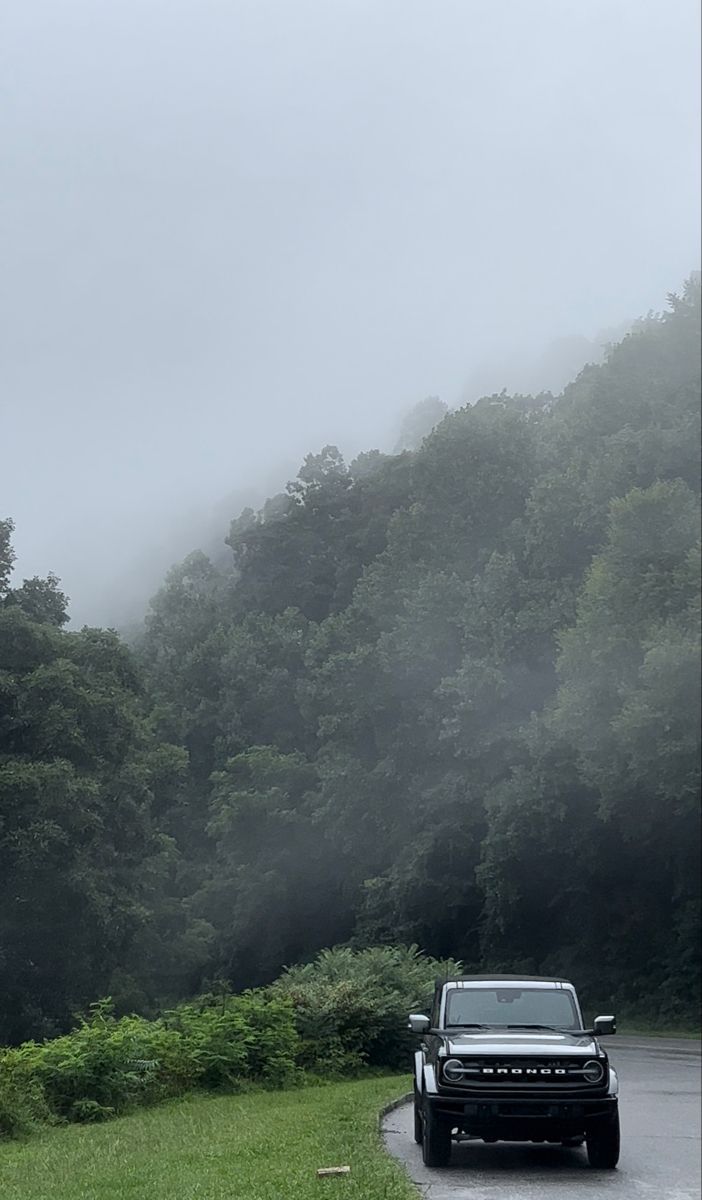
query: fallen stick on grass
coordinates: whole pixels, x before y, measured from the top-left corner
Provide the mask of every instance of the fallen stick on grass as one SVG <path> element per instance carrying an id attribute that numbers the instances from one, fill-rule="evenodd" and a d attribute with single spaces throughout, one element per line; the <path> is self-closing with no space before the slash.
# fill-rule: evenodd
<path id="1" fill-rule="evenodd" d="M 350 1166 L 346 1165 L 344 1166 L 317 1169 L 316 1173 L 317 1177 L 322 1177 L 344 1175 L 350 1174 L 351 1170 Z"/>

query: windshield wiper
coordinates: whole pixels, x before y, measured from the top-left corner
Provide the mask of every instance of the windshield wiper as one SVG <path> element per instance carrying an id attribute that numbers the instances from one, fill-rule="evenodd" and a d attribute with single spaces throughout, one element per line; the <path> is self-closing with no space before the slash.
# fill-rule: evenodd
<path id="1" fill-rule="evenodd" d="M 552 1025 L 536 1024 L 511 1024 L 506 1026 L 507 1029 L 546 1030 L 553 1031 L 561 1033 L 566 1032 L 573 1032 L 562 1027 L 557 1027 Z"/>
<path id="2" fill-rule="evenodd" d="M 451 1024 L 446 1026 L 447 1029 L 474 1029 L 483 1030 L 491 1028 L 490 1026 L 484 1024 L 470 1023 L 462 1023 L 458 1024 Z"/>

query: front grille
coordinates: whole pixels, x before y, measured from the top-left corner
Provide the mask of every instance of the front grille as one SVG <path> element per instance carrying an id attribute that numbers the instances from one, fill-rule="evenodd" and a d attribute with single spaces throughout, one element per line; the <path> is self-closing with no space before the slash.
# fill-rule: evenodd
<path id="1" fill-rule="evenodd" d="M 602 1063 L 603 1071 L 602 1078 L 593 1081 L 586 1079 L 583 1072 L 586 1063 L 592 1064 L 593 1059 L 559 1057 L 555 1058 L 508 1058 L 460 1059 L 451 1057 L 448 1062 L 461 1062 L 461 1074 L 452 1078 L 442 1073 L 442 1079 L 445 1086 L 465 1090 L 520 1090 L 525 1089 L 561 1090 L 584 1089 L 596 1091 L 605 1085 L 607 1077 L 606 1066 Z"/>

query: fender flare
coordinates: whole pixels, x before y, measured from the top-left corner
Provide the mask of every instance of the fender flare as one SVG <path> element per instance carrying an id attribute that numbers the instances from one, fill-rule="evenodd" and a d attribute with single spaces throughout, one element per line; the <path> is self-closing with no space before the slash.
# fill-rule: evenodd
<path id="1" fill-rule="evenodd" d="M 423 1089 L 426 1094 L 436 1095 L 438 1091 L 436 1081 L 436 1075 L 434 1066 L 429 1063 L 424 1064 L 423 1079 L 424 1087 Z"/>
<path id="2" fill-rule="evenodd" d="M 437 1094 L 436 1076 L 434 1067 L 425 1061 L 425 1056 L 423 1051 L 420 1050 L 415 1053 L 414 1085 L 420 1098 L 424 1093 Z"/>
<path id="3" fill-rule="evenodd" d="M 417 1093 L 421 1096 L 423 1088 L 423 1078 L 424 1058 L 422 1050 L 416 1050 L 414 1057 L 414 1086 Z"/>

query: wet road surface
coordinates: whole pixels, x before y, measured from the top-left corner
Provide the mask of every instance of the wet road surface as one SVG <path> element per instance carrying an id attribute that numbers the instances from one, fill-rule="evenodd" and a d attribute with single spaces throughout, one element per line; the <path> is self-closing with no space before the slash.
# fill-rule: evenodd
<path id="1" fill-rule="evenodd" d="M 424 1200 L 544 1200 L 611 1197 L 615 1200 L 700 1200 L 700 1043 L 679 1039 L 635 1039 L 616 1036 L 603 1041 L 619 1076 L 622 1150 L 618 1168 L 613 1171 L 594 1170 L 588 1166 L 585 1148 L 567 1149 L 561 1147 L 512 1143 L 485 1144 L 477 1140 L 454 1146 L 449 1168 L 429 1171 L 422 1165 L 421 1152 L 412 1137 L 412 1105 L 406 1105 L 388 1114 L 383 1123 L 385 1143 L 390 1153 L 402 1161 Z"/>

